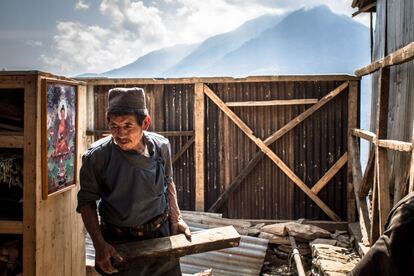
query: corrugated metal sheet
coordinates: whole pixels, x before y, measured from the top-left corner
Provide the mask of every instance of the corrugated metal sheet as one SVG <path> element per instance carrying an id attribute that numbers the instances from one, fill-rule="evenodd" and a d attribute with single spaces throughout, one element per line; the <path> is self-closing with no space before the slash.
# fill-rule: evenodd
<path id="1" fill-rule="evenodd" d="M 410 0 L 391 1 L 377 0 L 377 17 L 374 40 L 374 61 L 378 60 L 383 57 L 401 48 L 414 40 L 414 1 Z M 401 141 L 410 142 L 413 132 L 414 110 L 414 60 L 400 65 L 392 66 L 390 72 L 390 93 L 388 111 L 388 133 L 387 138 Z M 393 191 L 394 197 L 394 205 L 401 197 L 400 184 L 406 179 L 405 173 L 409 165 L 409 155 L 404 153 L 392 151 L 388 151 L 388 158 L 390 166 L 389 179 L 391 187 L 397 188 Z M 376 104 L 378 96 L 378 72 L 373 74 L 373 88 L 371 126 L 371 130 L 375 132 Z M 394 185 L 396 183 L 400 185 Z"/>
<path id="2" fill-rule="evenodd" d="M 309 187 L 313 186 L 336 161 L 347 151 L 347 92 L 345 91 L 274 143 L 270 147 Z M 226 217 L 235 218 L 294 219 L 302 218 L 327 219 L 329 218 L 268 158 L 264 157 L 255 168 L 243 181 L 222 210 Z M 208 99 L 206 105 L 206 208 L 210 206 L 249 162 L 258 150 L 257 146 Z M 241 83 L 209 84 L 210 88 L 225 102 L 230 102 L 300 99 L 313 98 L 320 99 L 342 83 L 333 81 L 307 81 L 302 82 Z M 309 105 L 290 106 L 242 107 L 231 108 L 254 132 L 255 136 L 265 139 L 307 109 Z M 317 195 L 335 212 L 344 219 L 346 218 L 346 167 L 344 167 L 334 179 Z"/>
<path id="3" fill-rule="evenodd" d="M 235 275 L 246 276 L 250 275 L 255 276 L 259 275 L 261 270 L 266 253 L 268 242 L 268 240 L 264 239 L 246 236 L 241 236 L 240 244 L 239 247 L 225 249 L 186 256 L 180 259 L 180 263 L 183 274 L 193 274 L 211 268 L 213 275 L 220 276 L 233 276 Z M 203 229 L 197 228 L 190 225 L 191 231 L 199 231 Z"/>

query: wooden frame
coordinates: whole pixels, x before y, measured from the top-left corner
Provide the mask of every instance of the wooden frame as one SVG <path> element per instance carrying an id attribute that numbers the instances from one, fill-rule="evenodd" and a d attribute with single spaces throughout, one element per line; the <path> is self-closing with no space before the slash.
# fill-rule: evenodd
<path id="1" fill-rule="evenodd" d="M 76 83 L 58 80 L 45 80 L 42 81 L 42 177 L 43 183 L 42 196 L 44 200 L 51 196 L 63 192 L 74 187 L 76 183 L 77 159 L 77 140 L 78 118 L 78 89 Z"/>

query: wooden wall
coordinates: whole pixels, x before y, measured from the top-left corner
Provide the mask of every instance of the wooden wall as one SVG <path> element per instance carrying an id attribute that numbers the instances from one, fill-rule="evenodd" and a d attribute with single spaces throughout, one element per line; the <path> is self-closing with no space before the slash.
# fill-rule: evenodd
<path id="1" fill-rule="evenodd" d="M 269 146 L 305 184 L 310 190 L 336 163 L 338 168 L 329 179 L 316 193 L 342 220 L 347 218 L 348 189 L 346 163 L 348 120 L 348 93 L 347 82 L 358 84 L 358 79 L 348 76 L 277 76 L 273 77 L 253 77 L 249 79 L 215 78 L 150 80 L 151 79 L 121 79 L 87 80 L 94 94 L 94 129 L 89 129 L 88 134 L 99 136 L 107 131 L 106 121 L 107 91 L 111 88 L 119 86 L 143 86 L 147 93 L 149 110 L 153 120 L 152 130 L 163 133 L 171 140 L 173 157 L 188 145 L 185 152 L 174 164 L 174 174 L 181 208 L 189 210 L 209 210 L 250 162 L 260 151 L 255 142 L 248 138 L 238 126 L 205 95 L 201 97 L 202 103 L 196 108 L 195 94 L 198 86 L 202 94 L 208 86 L 223 102 L 244 102 L 288 100 L 312 100 L 306 104 L 291 104 L 260 106 L 230 106 L 231 110 L 250 127 L 256 137 L 263 140 L 297 118 L 299 124 Z M 293 219 L 301 217 L 319 219 L 330 219 L 323 210 L 279 168 L 266 156 L 261 156 L 254 167 L 241 181 L 217 211 L 223 212 L 227 217 L 240 218 Z M 197 144 L 197 130 L 203 134 L 203 145 L 200 149 L 202 156 L 202 174 L 195 175 L 200 172 L 194 146 Z M 313 107 L 339 86 L 344 86 L 343 90 L 318 108 Z M 302 122 L 300 115 L 310 108 L 315 108 L 313 113 Z M 358 108 L 354 108 L 353 125 L 357 126 Z M 203 126 L 195 122 L 195 115 Z M 203 204 L 196 208 L 200 200 Z"/>

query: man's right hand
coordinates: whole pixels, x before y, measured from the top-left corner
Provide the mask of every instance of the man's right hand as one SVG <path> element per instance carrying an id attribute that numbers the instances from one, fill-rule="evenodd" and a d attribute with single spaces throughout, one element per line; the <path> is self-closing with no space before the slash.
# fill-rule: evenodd
<path id="1" fill-rule="evenodd" d="M 96 265 L 104 272 L 110 274 L 118 272 L 119 271 L 115 268 L 114 268 L 111 262 L 111 258 L 113 258 L 118 261 L 122 263 L 123 259 L 113 246 L 106 242 L 103 242 L 95 246 L 96 253 Z"/>

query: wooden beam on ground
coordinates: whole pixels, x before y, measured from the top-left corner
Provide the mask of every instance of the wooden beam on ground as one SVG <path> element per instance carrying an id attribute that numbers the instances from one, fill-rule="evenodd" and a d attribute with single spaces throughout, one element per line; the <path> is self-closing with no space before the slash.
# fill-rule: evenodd
<path id="1" fill-rule="evenodd" d="M 364 174 L 364 175 L 359 186 L 359 189 L 358 194 L 360 197 L 364 197 L 368 195 L 369 190 L 373 187 L 373 183 L 375 175 L 374 176 L 375 158 L 375 151 L 376 150 L 372 149 L 369 154 L 369 158 L 367 164 Z"/>
<path id="2" fill-rule="evenodd" d="M 349 159 L 352 160 L 352 169 L 351 178 L 353 185 L 353 191 L 355 196 L 358 215 L 359 221 L 362 237 L 362 242 L 366 245 L 370 244 L 369 234 L 371 230 L 372 226 L 370 222 L 368 206 L 367 202 L 365 197 L 358 197 L 359 186 L 361 182 L 362 175 L 360 161 L 359 145 L 356 137 L 352 136 L 349 136 L 348 146 L 349 154 Z"/>
<path id="3" fill-rule="evenodd" d="M 204 181 L 205 173 L 204 168 L 205 164 L 204 159 L 205 154 L 204 153 L 204 122 L 205 124 L 204 117 L 204 92 L 203 83 L 196 83 L 194 89 L 194 118 L 195 134 L 194 132 L 195 140 L 194 152 L 195 154 L 195 177 L 196 181 L 195 186 L 195 211 L 204 211 L 205 206 L 204 201 L 204 185 Z"/>
<path id="4" fill-rule="evenodd" d="M 172 159 L 172 163 L 176 162 L 187 150 L 193 143 L 194 143 L 195 139 L 193 135 L 190 140 L 188 140 L 184 146 L 174 155 Z"/>
<path id="5" fill-rule="evenodd" d="M 124 260 L 123 262 L 115 262 L 113 265 L 121 271 L 149 263 L 153 261 L 168 260 L 172 260 L 182 256 L 217 250 L 227 248 L 239 246 L 240 240 L 240 236 L 234 228 L 233 226 L 225 226 L 227 227 L 214 228 L 193 233 L 190 242 L 183 234 L 167 237 L 146 240 L 121 244 L 115 244 L 114 247 L 120 254 Z"/>
<path id="6" fill-rule="evenodd" d="M 314 104 L 318 102 L 318 99 L 312 99 L 298 99 L 282 100 L 278 100 L 258 101 L 236 102 L 226 102 L 225 104 L 230 107 L 244 107 L 265 106 L 270 106 L 291 105 L 303 105 Z"/>
<path id="7" fill-rule="evenodd" d="M 376 137 L 377 136 L 373 133 L 369 131 L 353 128 L 355 129 L 351 129 L 351 134 L 354 136 L 358 136 L 356 137 L 362 138 L 368 141 L 373 143 L 375 141 Z"/>
<path id="8" fill-rule="evenodd" d="M 357 152 L 358 157 L 350 160 L 347 164 L 347 219 L 348 223 L 356 221 L 356 201 L 357 199 L 355 195 L 356 193 L 355 188 L 355 180 L 353 176 L 353 168 L 359 164 L 359 171 L 360 173 L 359 149 L 358 142 L 355 147 L 358 151 Z M 359 90 L 358 92 L 359 82 L 352 81 L 349 85 L 348 100 L 347 104 L 348 110 L 347 126 L 348 148 L 349 152 L 349 142 L 353 140 L 350 134 L 350 130 L 357 128 L 359 119 L 358 117 L 359 97 Z M 360 180 L 358 178 L 358 186 Z"/>
<path id="9" fill-rule="evenodd" d="M 377 142 L 375 146 L 376 150 L 376 166 L 378 190 L 379 197 L 378 198 L 378 206 L 373 206 L 373 208 L 378 208 L 379 212 L 380 235 L 383 234 L 386 221 L 391 208 L 389 184 L 388 178 L 389 168 L 387 160 L 387 153 L 385 149 L 378 146 Z M 377 110 L 376 127 L 376 133 L 377 139 L 387 138 L 387 133 L 389 93 L 389 89 L 390 69 L 388 68 L 381 68 L 379 77 Z"/>
<path id="10" fill-rule="evenodd" d="M 411 152 L 413 147 L 412 144 L 413 143 L 399 141 L 395 140 L 391 140 L 379 139 L 377 142 L 378 146 L 384 148 L 393 150 L 397 151 L 406 152 Z"/>
<path id="11" fill-rule="evenodd" d="M 204 92 L 225 114 L 247 135 L 268 157 L 309 197 L 333 220 L 338 221 L 340 220 L 340 217 L 331 210 L 318 196 L 314 194 L 306 184 L 279 158 L 262 140 L 254 135 L 252 130 L 228 107 L 224 103 L 207 85 L 204 85 Z"/>
<path id="12" fill-rule="evenodd" d="M 414 42 L 411 42 L 411 43 L 379 60 L 355 71 L 355 75 L 359 77 L 372 73 L 382 68 L 383 68 L 399 64 L 410 61 L 410 60 L 414 59 Z"/>
<path id="13" fill-rule="evenodd" d="M 298 276 L 304 276 L 306 275 L 304 269 L 301 258 L 300 253 L 296 244 L 294 237 L 289 234 L 289 238 L 291 245 L 292 250 L 292 254 L 294 258 L 296 265 Z"/>
<path id="14" fill-rule="evenodd" d="M 331 100 L 341 92 L 349 85 L 346 81 L 345 83 L 340 86 L 336 88 L 320 99 L 317 103 L 300 114 L 274 133 L 264 140 L 265 145 L 270 145 L 303 121 Z M 228 187 L 211 206 L 209 209 L 209 212 L 216 212 L 224 203 L 229 197 L 231 193 L 235 191 L 243 180 L 244 180 L 260 161 L 264 155 L 263 151 L 258 151 L 256 154 L 234 179 Z"/>
<path id="15" fill-rule="evenodd" d="M 345 152 L 337 161 L 324 175 L 321 179 L 319 179 L 317 183 L 313 186 L 311 190 L 316 194 L 318 194 L 320 190 L 322 190 L 329 182 L 340 170 L 347 162 L 348 158 L 346 153 Z"/>

